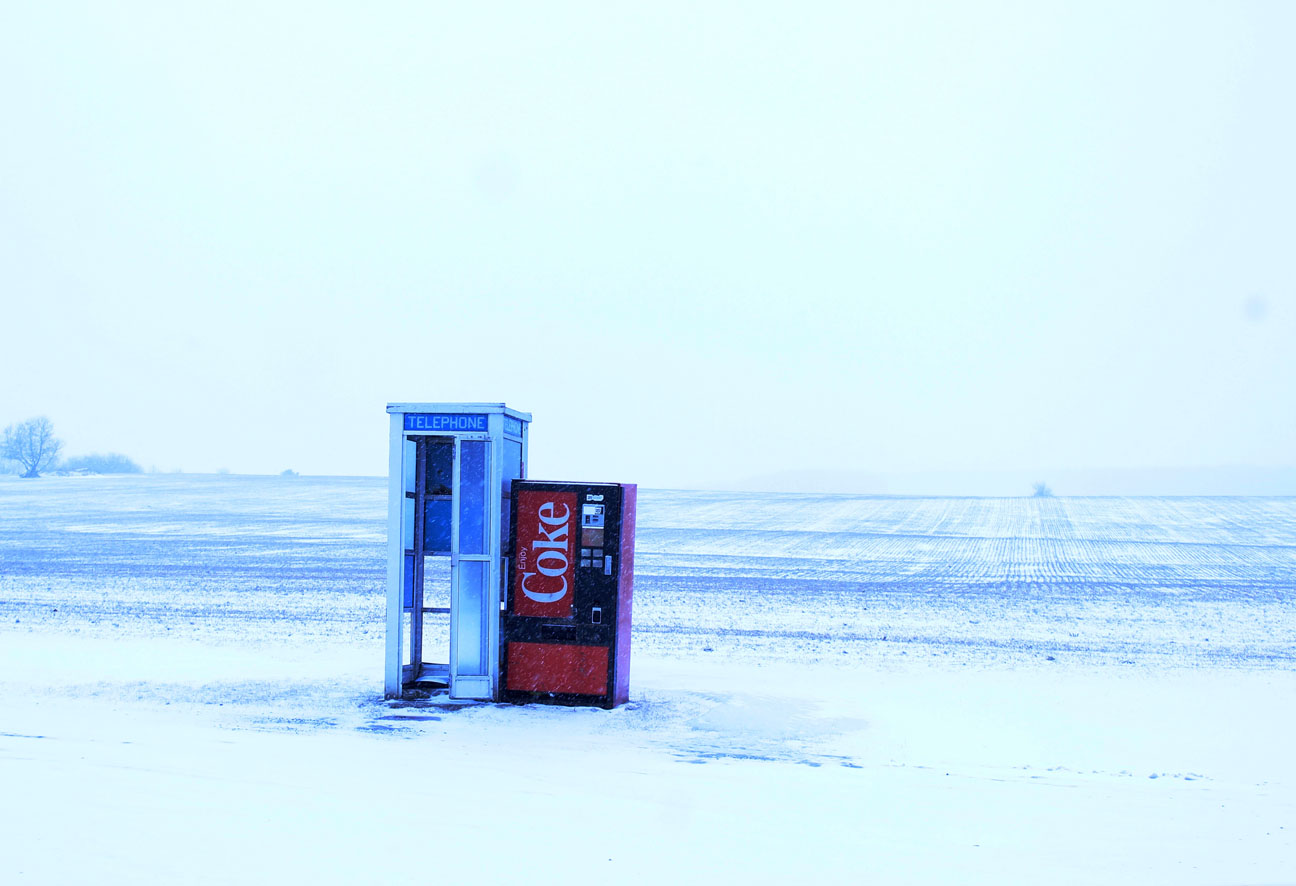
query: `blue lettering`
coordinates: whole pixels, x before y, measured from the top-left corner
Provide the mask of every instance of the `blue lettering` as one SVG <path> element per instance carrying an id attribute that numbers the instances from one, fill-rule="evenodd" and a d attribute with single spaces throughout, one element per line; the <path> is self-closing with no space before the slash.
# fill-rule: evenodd
<path id="1" fill-rule="evenodd" d="M 465 432 L 484 432 L 488 430 L 487 416 L 481 415 L 437 414 L 420 414 L 406 413 L 404 421 L 405 430 Z"/>

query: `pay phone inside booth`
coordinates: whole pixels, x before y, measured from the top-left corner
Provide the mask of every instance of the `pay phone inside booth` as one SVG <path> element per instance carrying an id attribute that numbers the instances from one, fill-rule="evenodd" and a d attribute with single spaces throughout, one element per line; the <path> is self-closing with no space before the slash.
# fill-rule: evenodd
<path id="1" fill-rule="evenodd" d="M 493 699 L 498 691 L 500 606 L 502 581 L 501 556 L 507 547 L 511 483 L 525 476 L 530 415 L 495 403 L 392 403 L 387 408 L 390 418 L 388 561 L 385 696 L 394 699 L 413 687 L 446 688 L 452 698 Z"/>

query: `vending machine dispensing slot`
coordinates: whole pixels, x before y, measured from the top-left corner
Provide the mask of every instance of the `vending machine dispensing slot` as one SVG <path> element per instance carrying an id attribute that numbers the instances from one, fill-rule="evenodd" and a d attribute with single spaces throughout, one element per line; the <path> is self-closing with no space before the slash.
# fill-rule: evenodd
<path id="1" fill-rule="evenodd" d="M 517 480 L 512 485 L 509 566 L 505 609 L 501 620 L 500 681 L 501 699 L 515 702 L 534 701 L 614 707 L 628 700 L 636 487 L 632 484 L 586 484 Z"/>

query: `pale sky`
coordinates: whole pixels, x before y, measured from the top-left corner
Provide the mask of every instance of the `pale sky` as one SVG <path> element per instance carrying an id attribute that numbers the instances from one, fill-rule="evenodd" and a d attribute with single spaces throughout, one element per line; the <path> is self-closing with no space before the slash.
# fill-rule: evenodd
<path id="1" fill-rule="evenodd" d="M 71 454 L 117 451 L 162 470 L 384 474 L 388 401 L 499 401 L 533 413 L 531 475 L 708 488 L 786 470 L 876 472 L 1174 467 L 1296 464 L 1296 3 L 812 4 L 346 4 L 7 4 L 0 14 L 0 425 L 47 414 Z"/>

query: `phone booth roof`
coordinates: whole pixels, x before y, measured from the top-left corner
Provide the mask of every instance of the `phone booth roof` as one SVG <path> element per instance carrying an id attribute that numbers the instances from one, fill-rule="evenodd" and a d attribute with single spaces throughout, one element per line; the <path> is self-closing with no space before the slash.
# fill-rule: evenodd
<path id="1" fill-rule="evenodd" d="M 511 408 L 503 403 L 472 402 L 394 402 L 387 404 L 386 412 L 396 414 L 420 413 L 435 414 L 486 414 L 501 413 L 529 423 L 532 419 L 532 414 Z"/>
<path id="2" fill-rule="evenodd" d="M 387 413 L 404 415 L 403 430 L 407 432 L 443 434 L 447 435 L 488 433 L 489 424 L 487 417 L 492 414 L 500 414 L 506 417 L 504 424 L 504 433 L 520 437 L 523 424 L 529 424 L 532 420 L 531 414 L 510 408 L 502 403 L 451 403 L 399 402 L 387 404 Z"/>

